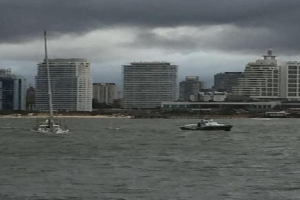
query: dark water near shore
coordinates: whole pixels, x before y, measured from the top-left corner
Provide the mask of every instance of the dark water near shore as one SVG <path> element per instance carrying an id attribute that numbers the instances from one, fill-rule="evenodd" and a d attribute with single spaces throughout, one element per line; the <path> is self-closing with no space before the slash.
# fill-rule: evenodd
<path id="1" fill-rule="evenodd" d="M 0 200 L 94 200 L 98 199 L 109 200 L 203 200 L 244 199 L 251 200 L 258 199 L 267 200 L 300 199 L 300 131 L 299 127 L 300 119 L 279 119 L 265 120 L 243 119 L 223 119 L 218 121 L 233 124 L 233 128 L 231 132 L 217 131 L 213 132 L 183 131 L 179 129 L 180 125 L 196 122 L 194 120 L 138 119 L 65 119 L 72 133 L 65 135 L 44 135 L 28 131 L 34 123 L 35 119 L 0 119 Z"/>

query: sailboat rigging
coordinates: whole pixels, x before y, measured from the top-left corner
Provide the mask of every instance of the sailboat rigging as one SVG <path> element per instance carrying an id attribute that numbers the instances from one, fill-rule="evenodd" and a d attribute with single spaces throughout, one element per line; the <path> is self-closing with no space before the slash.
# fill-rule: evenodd
<path id="1" fill-rule="evenodd" d="M 38 123 L 36 127 L 32 130 L 36 132 L 49 133 L 58 133 L 56 134 L 62 133 L 66 133 L 70 131 L 68 129 L 61 126 L 61 123 L 57 123 L 57 125 L 54 120 L 53 108 L 52 95 L 51 83 L 50 74 L 50 70 L 48 57 L 47 44 L 47 33 L 48 32 L 44 31 L 44 35 L 45 55 L 45 60 L 47 75 L 47 81 L 48 97 L 49 111 L 49 115 L 47 119 L 42 123 Z"/>

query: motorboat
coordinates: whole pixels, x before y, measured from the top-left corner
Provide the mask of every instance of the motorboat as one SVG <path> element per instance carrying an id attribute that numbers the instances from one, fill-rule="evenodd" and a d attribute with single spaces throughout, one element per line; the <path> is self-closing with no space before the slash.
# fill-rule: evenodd
<path id="1" fill-rule="evenodd" d="M 31 130 L 35 132 L 46 133 L 50 133 L 59 134 L 68 133 L 69 131 L 67 128 L 62 126 L 61 123 L 62 122 L 55 122 L 53 111 L 52 94 L 51 86 L 50 73 L 48 57 L 47 52 L 47 35 L 45 30 L 44 34 L 45 50 L 45 60 L 47 72 L 47 76 L 48 94 L 48 99 L 49 111 L 47 119 L 40 122 L 38 121 L 36 126 Z"/>
<path id="2" fill-rule="evenodd" d="M 219 130 L 230 131 L 232 127 L 232 125 L 220 124 L 217 122 L 211 119 L 210 120 L 206 120 L 202 119 L 201 121 L 196 124 L 188 124 L 180 127 L 181 130 Z"/>

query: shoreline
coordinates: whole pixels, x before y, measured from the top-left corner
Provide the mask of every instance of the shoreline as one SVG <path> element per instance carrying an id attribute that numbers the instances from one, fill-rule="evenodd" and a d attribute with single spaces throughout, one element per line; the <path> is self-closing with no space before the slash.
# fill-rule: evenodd
<path id="1" fill-rule="evenodd" d="M 235 115 L 237 116 L 227 115 L 215 115 L 211 116 L 207 115 L 201 116 L 175 116 L 155 117 L 144 117 L 124 116 L 120 116 L 100 115 L 93 116 L 75 115 L 77 116 L 71 115 L 66 115 L 62 116 L 53 116 L 56 118 L 75 118 L 94 119 L 236 119 L 255 118 L 260 118 L 262 117 L 254 116 L 246 116 L 240 115 L 242 116 Z M 0 115 L 0 119 L 31 119 L 46 118 L 49 117 L 44 115 L 36 116 L 24 116 L 6 115 Z"/>
<path id="2" fill-rule="evenodd" d="M 101 118 L 106 119 L 111 118 L 109 119 L 113 118 L 120 119 L 118 118 L 123 119 L 129 119 L 132 117 L 128 116 L 110 116 L 104 115 L 90 116 L 76 115 L 78 116 L 71 115 L 69 116 L 53 116 L 56 118 Z M 47 118 L 48 116 L 41 115 L 39 116 L 18 116 L 6 115 L 2 115 L 1 114 L 0 119 L 2 118 L 6 118 L 21 119 L 27 118 L 29 119 L 33 118 L 31 119 L 40 118 Z"/>
<path id="3" fill-rule="evenodd" d="M 57 119 L 67 118 L 88 119 L 161 119 L 178 120 L 183 119 L 181 120 L 186 120 L 191 119 L 189 120 L 209 119 L 285 119 L 298 118 L 300 117 L 296 117 L 276 118 L 270 117 L 250 116 L 208 116 L 196 117 L 192 117 L 184 116 L 186 117 L 181 116 L 163 117 L 148 117 L 138 118 L 130 116 L 83 116 L 77 115 L 79 116 L 53 116 Z M 0 119 L 43 119 L 47 118 L 47 116 L 0 116 Z"/>
<path id="4" fill-rule="evenodd" d="M 93 119 L 183 119 L 181 120 L 188 119 L 195 119 L 193 120 L 202 119 L 249 119 L 256 118 L 254 119 L 263 118 L 274 118 L 272 117 L 266 117 L 262 115 L 248 114 L 237 114 L 231 115 L 233 114 L 227 115 L 218 114 L 204 115 L 171 115 L 151 116 L 152 115 L 145 116 L 123 115 L 70 115 L 64 115 L 61 114 L 53 116 L 56 118 L 72 118 Z M 5 118 L 14 119 L 19 119 L 17 118 L 26 119 L 36 119 L 41 118 L 43 119 L 48 117 L 48 115 L 43 114 L 31 115 L 12 114 L 8 115 L 0 115 L 0 119 L 7 119 Z M 300 118 L 300 116 L 291 116 L 289 117 L 284 117 L 287 118 Z"/>

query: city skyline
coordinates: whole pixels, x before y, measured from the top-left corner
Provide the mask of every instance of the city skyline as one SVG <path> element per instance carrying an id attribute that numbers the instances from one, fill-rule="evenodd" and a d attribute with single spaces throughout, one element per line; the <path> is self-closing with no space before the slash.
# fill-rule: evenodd
<path id="1" fill-rule="evenodd" d="M 294 0 L 288 1 L 270 0 L 242 2 L 237 0 L 226 1 L 222 2 L 214 0 L 188 1 L 141 1 L 131 0 L 121 3 L 115 0 L 107 1 L 87 1 L 69 0 L 59 1 L 53 0 L 33 1 L 2 0 L 0 4 L 0 21 L 2 25 L 0 32 L 0 68 L 11 68 L 15 73 L 23 75 L 28 79 L 29 83 L 33 83 L 37 64 L 43 57 L 42 31 L 47 29 L 49 33 L 49 58 L 69 58 L 80 57 L 88 59 L 91 64 L 92 74 L 98 74 L 92 78 L 94 82 L 121 82 L 121 66 L 134 61 L 164 61 L 171 62 L 179 66 L 179 80 L 183 80 L 186 75 L 194 74 L 211 86 L 214 74 L 220 71 L 242 71 L 248 61 L 254 60 L 268 48 L 272 48 L 280 60 L 299 60 L 300 56 L 297 22 L 299 15 L 300 2 Z"/>

